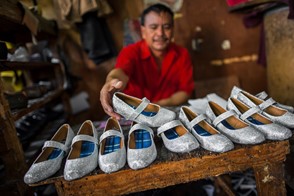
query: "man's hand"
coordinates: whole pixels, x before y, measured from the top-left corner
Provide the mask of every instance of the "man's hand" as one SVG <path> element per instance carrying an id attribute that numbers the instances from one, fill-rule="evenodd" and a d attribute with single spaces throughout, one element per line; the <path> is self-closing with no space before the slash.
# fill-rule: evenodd
<path id="1" fill-rule="evenodd" d="M 123 82 L 117 79 L 113 79 L 108 82 L 105 83 L 100 92 L 100 100 L 103 108 L 106 114 L 117 119 L 118 120 L 120 120 L 121 116 L 113 111 L 112 102 L 112 98 L 114 93 L 117 91 L 121 90 L 123 86 Z"/>

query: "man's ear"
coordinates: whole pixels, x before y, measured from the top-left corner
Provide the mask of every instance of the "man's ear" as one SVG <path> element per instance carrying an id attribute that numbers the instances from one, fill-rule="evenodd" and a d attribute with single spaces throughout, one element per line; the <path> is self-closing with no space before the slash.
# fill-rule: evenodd
<path id="1" fill-rule="evenodd" d="M 146 29 L 142 24 L 141 27 L 141 35 L 144 40 L 146 38 L 145 33 L 146 35 Z"/>

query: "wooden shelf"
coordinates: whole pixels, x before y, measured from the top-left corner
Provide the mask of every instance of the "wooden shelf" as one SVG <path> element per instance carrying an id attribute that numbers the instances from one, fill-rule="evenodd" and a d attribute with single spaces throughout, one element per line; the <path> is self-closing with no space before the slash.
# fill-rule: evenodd
<path id="1" fill-rule="evenodd" d="M 1 1 L 0 6 L 0 23 L 1 27 L 0 34 L 0 40 L 4 41 L 8 41 L 14 43 L 20 43 L 31 42 L 32 38 L 31 31 L 23 24 L 23 20 L 25 11 L 22 5 L 16 0 L 4 0 L 6 1 Z M 49 21 L 45 19 L 38 15 L 35 15 L 39 23 L 38 26 L 38 32 L 36 36 L 37 40 L 49 39 L 57 36 L 57 24 L 53 21 Z"/>
<path id="2" fill-rule="evenodd" d="M 48 68 L 52 68 L 60 66 L 61 65 L 57 63 L 41 62 L 13 62 L 0 60 L 0 71 L 13 70 L 23 69 L 28 70 L 32 70 Z"/>
<path id="3" fill-rule="evenodd" d="M 12 112 L 13 120 L 15 121 L 35 110 L 39 109 L 53 100 L 61 96 L 64 91 L 64 89 L 59 89 L 52 92 L 47 93 L 45 96 L 37 100 L 36 103 L 34 103 L 27 108 L 19 110 L 15 111 L 17 112 Z"/>

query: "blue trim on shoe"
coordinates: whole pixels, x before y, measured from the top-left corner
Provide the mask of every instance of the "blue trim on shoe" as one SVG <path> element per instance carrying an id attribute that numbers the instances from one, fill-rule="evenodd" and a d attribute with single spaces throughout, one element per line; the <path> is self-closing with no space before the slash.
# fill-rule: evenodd
<path id="1" fill-rule="evenodd" d="M 235 128 L 230 125 L 226 120 L 221 121 L 221 123 L 227 128 L 233 130 L 235 130 Z"/>
<path id="2" fill-rule="evenodd" d="M 179 136 L 175 129 L 173 128 L 171 129 L 170 129 L 164 132 L 165 136 L 169 139 L 174 139 L 179 137 Z"/>
<path id="3" fill-rule="evenodd" d="M 142 111 L 141 114 L 145 116 L 151 117 L 156 115 L 158 113 L 156 112 L 152 112 Z M 134 109 L 136 109 L 136 107 L 132 105 L 128 105 Z"/>
<path id="4" fill-rule="evenodd" d="M 83 141 L 82 144 L 81 149 L 80 158 L 89 156 L 90 155 L 94 152 L 94 150 L 95 144 L 93 142 L 87 141 Z"/>
<path id="5" fill-rule="evenodd" d="M 105 143 L 104 152 L 102 153 L 103 155 L 106 154 L 114 152 L 120 149 L 120 145 L 121 137 L 115 136 L 109 136 L 108 138 L 107 136 Z"/>
<path id="6" fill-rule="evenodd" d="M 136 147 L 134 148 L 139 149 L 146 148 L 150 147 L 152 143 L 151 140 L 150 133 L 148 131 L 141 129 L 139 130 L 134 131 L 135 141 L 135 145 Z"/>
<path id="7" fill-rule="evenodd" d="M 265 124 L 261 122 L 252 117 L 248 117 L 247 120 L 256 125 L 263 125 Z"/>
<path id="8" fill-rule="evenodd" d="M 193 128 L 197 133 L 198 134 L 201 136 L 208 136 L 213 135 L 207 131 L 199 125 L 195 125 Z"/>
<path id="9" fill-rule="evenodd" d="M 60 155 L 60 154 L 64 152 L 62 150 L 58 148 L 54 148 L 53 150 L 48 157 L 48 160 L 54 159 Z"/>

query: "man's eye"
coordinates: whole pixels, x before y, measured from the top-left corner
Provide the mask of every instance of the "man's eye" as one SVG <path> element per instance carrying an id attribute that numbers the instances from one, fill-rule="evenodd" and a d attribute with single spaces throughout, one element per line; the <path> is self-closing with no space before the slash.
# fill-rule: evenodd
<path id="1" fill-rule="evenodd" d="M 171 29 L 171 25 L 169 24 L 167 24 L 162 27 L 165 29 Z"/>
<path id="2" fill-rule="evenodd" d="M 157 29 L 157 25 L 150 25 L 149 27 L 154 30 Z"/>

